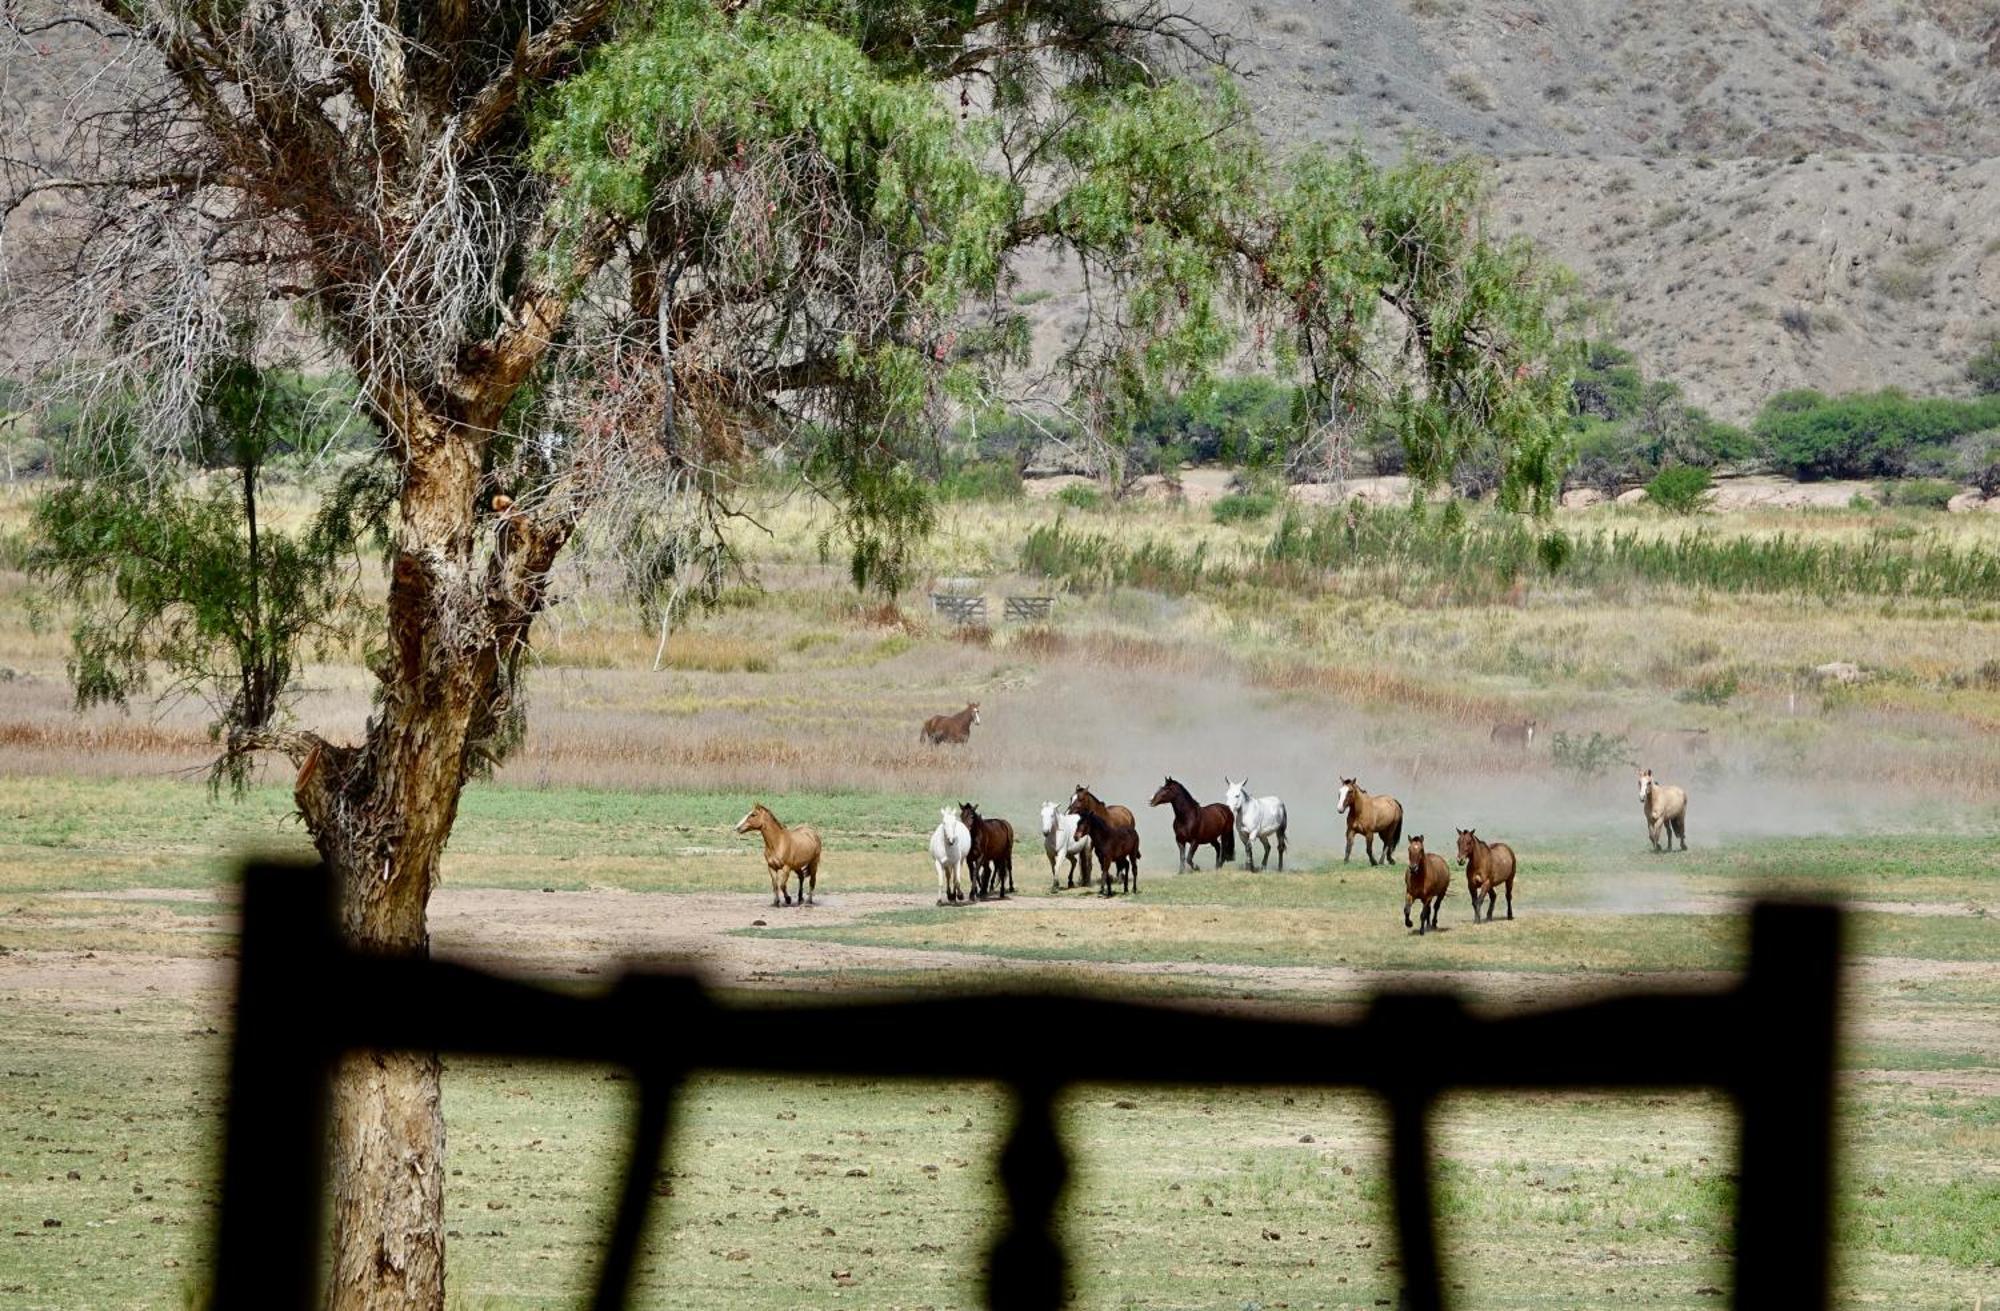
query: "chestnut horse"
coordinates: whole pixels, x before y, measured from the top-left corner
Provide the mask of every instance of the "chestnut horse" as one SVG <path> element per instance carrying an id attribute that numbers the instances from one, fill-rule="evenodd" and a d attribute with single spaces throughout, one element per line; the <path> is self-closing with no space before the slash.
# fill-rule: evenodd
<path id="1" fill-rule="evenodd" d="M 1097 815 L 1112 827 L 1123 827 L 1136 829 L 1136 820 L 1132 811 L 1121 805 L 1108 805 L 1094 795 L 1086 785 L 1080 783 L 1075 786 L 1068 814 L 1081 814 L 1086 810 Z"/>
<path id="2" fill-rule="evenodd" d="M 1129 894 L 1136 894 L 1138 887 L 1140 845 L 1136 828 L 1129 825 L 1116 825 L 1108 821 L 1098 812 L 1086 809 L 1076 811 L 1079 831 L 1089 839 L 1099 866 L 1100 894 L 1106 897 L 1114 895 L 1112 885 L 1114 872 L 1122 876 L 1124 890 Z"/>
<path id="3" fill-rule="evenodd" d="M 1196 861 L 1198 850 L 1203 845 L 1211 846 L 1215 853 L 1215 866 L 1218 870 L 1224 861 L 1234 859 L 1235 819 L 1229 807 L 1219 803 L 1199 804 L 1182 784 L 1168 776 L 1149 802 L 1150 806 L 1171 805 L 1173 813 L 1173 827 L 1180 861 L 1176 871 L 1199 869 Z"/>
<path id="4" fill-rule="evenodd" d="M 979 900 L 993 895 L 1004 899 L 1013 888 L 1012 866 L 1013 828 L 1005 819 L 982 819 L 973 803 L 961 802 L 959 817 L 971 836 L 971 846 L 968 858 L 973 894 Z"/>
<path id="5" fill-rule="evenodd" d="M 1686 851 L 1685 829 L 1686 791 L 1678 786 L 1656 784 L 1651 769 L 1646 769 L 1639 774 L 1639 793 L 1651 843 L 1656 852 L 1662 850 L 1661 840 L 1663 831 L 1666 839 L 1665 850 L 1672 852 L 1674 838 L 1679 837 L 1681 850 Z"/>
<path id="6" fill-rule="evenodd" d="M 815 829 L 803 824 L 787 829 L 763 803 L 757 803 L 734 828 L 737 835 L 754 830 L 761 831 L 765 858 L 770 874 L 774 906 L 793 904 L 789 889 L 791 873 L 797 871 L 800 891 L 798 905 L 810 904 L 816 891 L 816 877 L 822 854 L 821 841 Z"/>
<path id="7" fill-rule="evenodd" d="M 920 732 L 920 740 L 932 745 L 944 743 L 964 744 L 969 741 L 971 728 L 981 723 L 978 702 L 971 702 L 961 711 L 952 715 L 935 715 L 926 720 Z"/>
<path id="8" fill-rule="evenodd" d="M 1508 916 L 1512 921 L 1512 894 L 1516 870 L 1516 857 L 1511 847 L 1504 843 L 1489 843 L 1477 838 L 1474 829 L 1457 830 L 1457 850 L 1459 861 L 1467 870 L 1467 883 L 1474 910 L 1475 923 L 1479 922 L 1481 897 L 1486 899 L 1485 920 L 1491 922 L 1500 885 L 1506 888 Z"/>
<path id="9" fill-rule="evenodd" d="M 1403 808 L 1395 798 L 1384 795 L 1370 795 L 1361 789 L 1354 778 L 1342 778 L 1337 808 L 1347 814 L 1345 860 L 1351 860 L 1352 846 L 1357 834 L 1363 837 L 1365 851 L 1371 865 L 1377 864 L 1374 852 L 1374 838 L 1380 834 L 1385 844 L 1382 864 L 1393 862 L 1403 823 Z"/>
<path id="10" fill-rule="evenodd" d="M 1421 937 L 1429 928 L 1437 928 L 1437 912 L 1448 892 L 1450 877 L 1449 866 L 1444 857 L 1425 851 L 1423 835 L 1412 835 L 1407 846 L 1406 899 L 1403 915 L 1406 928 L 1410 928 L 1410 905 L 1414 902 L 1421 903 L 1418 922 L 1415 926 Z"/>

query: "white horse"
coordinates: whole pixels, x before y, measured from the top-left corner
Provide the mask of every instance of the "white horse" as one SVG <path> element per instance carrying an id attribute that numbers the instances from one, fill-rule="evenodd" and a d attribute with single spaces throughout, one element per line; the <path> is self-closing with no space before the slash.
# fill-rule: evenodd
<path id="1" fill-rule="evenodd" d="M 1278 869 L 1282 872 L 1286 843 L 1287 814 L 1285 804 L 1276 796 L 1252 797 L 1247 792 L 1247 778 L 1233 782 L 1225 775 L 1225 803 L 1234 816 L 1247 867 L 1253 871 L 1257 869 L 1256 854 L 1251 845 L 1253 838 L 1261 843 L 1266 866 L 1270 860 L 1273 834 L 1276 839 Z"/>
<path id="2" fill-rule="evenodd" d="M 957 808 L 944 806 L 940 811 L 941 822 L 930 837 L 930 849 L 939 881 L 938 906 L 954 904 L 966 899 L 960 880 L 960 869 L 966 865 L 970 854 L 971 836 L 967 826 L 960 820 Z"/>
<path id="3" fill-rule="evenodd" d="M 1080 859 L 1083 887 L 1091 887 L 1091 848 L 1089 839 L 1078 832 L 1079 816 L 1067 813 L 1062 803 L 1048 801 L 1041 806 L 1041 830 L 1052 879 L 1052 891 L 1062 890 L 1064 886 L 1056 877 L 1056 865 L 1059 858 L 1068 858 L 1068 886 L 1074 888 Z"/>

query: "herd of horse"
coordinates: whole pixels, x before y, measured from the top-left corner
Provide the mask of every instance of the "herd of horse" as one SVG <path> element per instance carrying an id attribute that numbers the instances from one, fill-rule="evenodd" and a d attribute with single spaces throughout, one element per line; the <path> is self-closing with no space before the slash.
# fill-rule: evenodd
<path id="1" fill-rule="evenodd" d="M 1103 897 L 1139 892 L 1141 844 L 1133 810 L 1103 800 L 1079 782 L 1066 803 L 1044 802 L 1039 825 L 1053 892 L 1094 886 Z M 1287 848 L 1288 811 L 1282 798 L 1252 795 L 1247 780 L 1224 777 L 1223 801 L 1203 804 L 1179 781 L 1167 776 L 1148 804 L 1171 809 L 1178 872 L 1195 870 L 1203 847 L 1214 853 L 1214 869 L 1236 861 L 1239 844 L 1246 869 L 1269 868 L 1274 853 L 1281 872 Z M 1398 844 L 1405 848 L 1404 925 L 1421 935 L 1437 927 L 1437 914 L 1451 884 L 1451 863 L 1414 833 L 1404 842 L 1404 807 L 1394 796 L 1368 793 L 1354 777 L 1342 777 L 1336 804 L 1345 819 L 1344 861 L 1351 861 L 1357 837 L 1371 866 L 1395 863 Z M 1014 827 L 1004 818 L 982 816 L 976 803 L 941 808 L 929 842 L 941 906 L 1004 898 L 1016 890 L 1013 871 Z M 812 904 L 822 852 L 819 834 L 809 825 L 786 826 L 761 802 L 742 818 L 736 833 L 760 832 L 775 905 L 794 905 L 789 882 L 797 875 L 800 905 Z M 1458 829 L 1456 863 L 1463 868 L 1476 922 L 1493 920 L 1502 891 L 1511 921 L 1518 859 L 1509 843 L 1482 840 L 1474 829 Z M 1685 850 L 1686 790 L 1658 783 L 1650 769 L 1639 772 L 1639 797 L 1654 851 Z M 964 743 L 980 718 L 977 702 L 955 715 L 932 717 L 922 729 L 926 741 Z M 1504 725 L 1506 741 L 1531 742 L 1536 724 Z"/>

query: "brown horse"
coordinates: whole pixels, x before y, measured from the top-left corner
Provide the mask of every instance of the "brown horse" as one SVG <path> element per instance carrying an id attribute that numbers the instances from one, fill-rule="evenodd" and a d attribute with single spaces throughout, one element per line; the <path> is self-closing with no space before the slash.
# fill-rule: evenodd
<path id="1" fill-rule="evenodd" d="M 1124 891 L 1134 895 L 1138 890 L 1140 844 L 1136 828 L 1130 825 L 1116 825 L 1106 820 L 1100 812 L 1086 809 L 1074 812 L 1078 818 L 1078 831 L 1090 839 L 1099 867 L 1100 894 L 1106 897 L 1114 895 L 1112 884 L 1114 874 L 1122 875 Z"/>
<path id="2" fill-rule="evenodd" d="M 741 820 L 734 831 L 739 834 L 758 829 L 762 835 L 765 859 L 770 873 L 774 906 L 793 904 L 789 889 L 791 873 L 797 871 L 800 891 L 798 905 L 810 904 L 816 891 L 816 877 L 822 854 L 821 842 L 816 830 L 805 824 L 787 829 L 766 806 L 758 802 Z"/>
<path id="3" fill-rule="evenodd" d="M 1480 921 L 1480 898 L 1486 898 L 1485 918 L 1489 923 L 1493 917 L 1499 886 L 1506 889 L 1508 916 L 1512 921 L 1512 894 L 1516 871 L 1516 857 L 1511 847 L 1504 843 L 1489 843 L 1477 838 L 1474 829 L 1457 830 L 1457 851 L 1460 864 L 1466 867 L 1468 889 L 1473 904 L 1475 923 Z"/>
<path id="4" fill-rule="evenodd" d="M 1079 783 L 1074 790 L 1068 813 L 1081 814 L 1088 811 L 1097 815 L 1111 827 L 1123 827 L 1136 829 L 1136 820 L 1132 811 L 1123 805 L 1108 805 L 1094 795 L 1086 785 Z"/>
<path id="5" fill-rule="evenodd" d="M 1218 870 L 1225 860 L 1234 860 L 1235 822 L 1233 814 L 1227 806 L 1219 803 L 1199 804 L 1184 786 L 1168 776 L 1149 802 L 1150 806 L 1171 805 L 1174 817 L 1173 826 L 1180 861 L 1176 871 L 1198 869 L 1196 858 L 1200 846 L 1211 846 L 1215 853 L 1215 866 Z"/>
<path id="6" fill-rule="evenodd" d="M 1412 927 L 1410 920 L 1410 907 L 1413 902 L 1421 903 L 1418 922 L 1415 926 L 1421 937 L 1429 928 L 1437 928 L 1437 912 L 1449 888 L 1450 868 L 1444 857 L 1425 851 L 1423 835 L 1412 835 L 1407 846 L 1406 895 L 1404 921 L 1406 928 Z"/>
<path id="7" fill-rule="evenodd" d="M 981 723 L 978 702 L 971 702 L 961 711 L 952 715 L 935 715 L 926 720 L 920 732 L 920 740 L 931 745 L 944 743 L 955 744 L 966 744 L 969 740 L 971 728 Z"/>
<path id="8" fill-rule="evenodd" d="M 1490 734 L 1491 742 L 1498 745 L 1510 746 L 1524 752 L 1531 747 L 1538 728 L 1538 720 L 1530 718 L 1525 720 L 1508 722 L 1495 725 Z"/>
<path id="9" fill-rule="evenodd" d="M 1662 850 L 1661 837 L 1665 835 L 1665 850 L 1671 852 L 1675 837 L 1679 837 L 1681 850 L 1686 851 L 1685 820 L 1687 797 L 1685 790 L 1677 786 L 1657 784 L 1649 768 L 1639 774 L 1639 793 L 1651 843 L 1656 852 Z"/>
<path id="10" fill-rule="evenodd" d="M 1371 865 L 1375 865 L 1374 840 L 1379 834 L 1384 842 L 1383 864 L 1393 863 L 1403 824 L 1403 810 L 1399 801 L 1387 795 L 1371 795 L 1360 789 L 1355 779 L 1348 777 L 1341 780 L 1338 809 L 1346 813 L 1346 846 L 1344 860 L 1351 860 L 1353 842 L 1358 833 L 1363 838 L 1365 851 Z"/>
<path id="11" fill-rule="evenodd" d="M 971 835 L 968 863 L 974 898 L 980 899 L 993 895 L 1003 899 L 1013 890 L 1012 857 L 1014 834 L 1011 824 L 1003 819 L 983 819 L 972 802 L 962 802 L 958 816 Z"/>

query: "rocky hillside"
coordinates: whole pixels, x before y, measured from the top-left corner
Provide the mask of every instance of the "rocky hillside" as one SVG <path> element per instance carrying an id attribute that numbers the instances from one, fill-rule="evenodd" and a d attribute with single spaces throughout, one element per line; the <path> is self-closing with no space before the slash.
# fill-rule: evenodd
<path id="1" fill-rule="evenodd" d="M 1636 350 L 1648 375 L 1681 379 L 1693 397 L 1723 417 L 1743 418 L 1774 390 L 1806 385 L 1834 391 L 1898 384 L 1917 390 L 1958 390 L 1964 356 L 2000 324 L 2000 0 L 1250 0 L 1186 0 L 1192 14 L 1233 35 L 1237 61 L 1271 135 L 1287 144 L 1359 142 L 1385 157 L 1406 148 L 1468 150 L 1494 157 L 1498 222 L 1536 237 L 1579 273 L 1601 307 L 1602 330 Z M 0 51 L 0 115 L 36 115 L 53 110 L 50 70 L 18 47 Z M 1023 287 L 1051 347 L 1076 310 L 1059 270 L 1043 270 Z M 56 48 L 59 56 L 87 62 L 93 47 L 79 38 Z"/>

